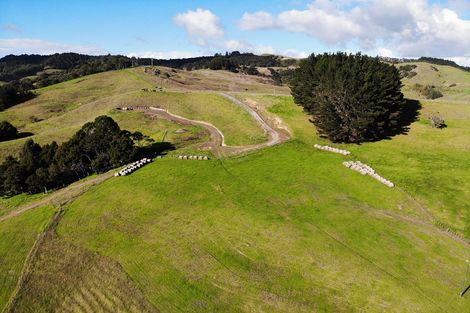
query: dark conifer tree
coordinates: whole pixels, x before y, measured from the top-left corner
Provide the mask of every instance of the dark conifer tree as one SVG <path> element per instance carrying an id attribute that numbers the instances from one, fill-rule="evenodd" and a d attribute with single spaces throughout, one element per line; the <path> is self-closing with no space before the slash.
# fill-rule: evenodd
<path id="1" fill-rule="evenodd" d="M 1 123 L 0 121 L 0 142 L 3 141 L 15 139 L 18 137 L 18 131 L 13 125 L 6 121 L 2 121 Z"/>
<path id="2" fill-rule="evenodd" d="M 343 53 L 334 54 L 312 55 L 307 59 L 301 62 L 300 67 L 296 70 L 290 83 L 292 92 L 295 102 L 303 107 L 305 111 L 311 115 L 311 120 L 315 125 L 320 135 L 328 138 L 334 142 L 359 142 L 379 139 L 396 130 L 405 105 L 405 101 L 402 93 L 399 72 L 395 67 L 379 61 L 379 59 L 366 56 L 360 54 L 350 55 Z"/>

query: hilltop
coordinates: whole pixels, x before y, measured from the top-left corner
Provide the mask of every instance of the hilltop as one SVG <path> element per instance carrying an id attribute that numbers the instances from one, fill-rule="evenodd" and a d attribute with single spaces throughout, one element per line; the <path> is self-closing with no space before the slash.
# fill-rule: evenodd
<path id="1" fill-rule="evenodd" d="M 112 177 L 113 172 L 91 177 L 48 195 L 20 195 L 0 201 L 0 308 L 8 306 L 10 312 L 71 311 L 196 312 L 355 312 L 469 312 L 469 297 L 460 297 L 468 267 L 470 230 L 470 165 L 468 161 L 470 130 L 470 73 L 453 67 L 422 62 L 406 62 L 415 65 L 413 77 L 402 79 L 405 96 L 419 100 L 421 107 L 419 119 L 413 123 L 407 133 L 386 140 L 361 144 L 339 144 L 335 146 L 352 152 L 349 157 L 314 149 L 315 144 L 332 145 L 319 137 L 301 108 L 294 104 L 288 87 L 278 85 L 272 77 L 203 69 L 189 71 L 162 66 L 148 65 L 93 74 L 37 89 L 35 98 L 0 112 L 0 120 L 7 120 L 38 142 L 65 141 L 86 122 L 104 114 L 113 117 L 124 130 L 140 131 L 158 141 L 171 141 L 177 148 L 127 177 Z M 206 148 L 212 133 L 201 124 L 181 124 L 143 110 L 122 111 L 116 108 L 138 106 L 160 108 L 187 119 L 207 122 L 221 131 L 228 146 L 247 146 L 265 143 L 271 136 L 248 110 L 238 105 L 237 100 L 250 107 L 273 129 L 290 139 L 280 144 L 237 155 L 225 155 Z M 342 166 L 346 160 L 361 160 L 395 183 L 394 189 Z M 414 88 L 416 83 L 433 85 L 444 95 L 434 100 L 424 99 Z M 0 158 L 17 153 L 26 139 L 0 142 Z M 432 128 L 428 116 L 437 113 L 445 119 L 447 129 Z M 208 161 L 180 160 L 178 155 L 209 155 Z"/>

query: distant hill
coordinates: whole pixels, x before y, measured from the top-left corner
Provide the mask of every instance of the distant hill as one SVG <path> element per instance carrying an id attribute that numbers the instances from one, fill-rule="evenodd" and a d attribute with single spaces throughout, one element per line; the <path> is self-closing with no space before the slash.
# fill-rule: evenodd
<path id="1" fill-rule="evenodd" d="M 445 59 L 432 57 L 424 57 L 424 56 L 417 59 L 401 58 L 383 57 L 379 57 L 382 61 L 387 62 L 394 63 L 425 62 L 437 65 L 445 65 L 460 69 L 466 71 L 470 71 L 470 67 L 460 65 L 453 61 Z"/>
<path id="2" fill-rule="evenodd" d="M 226 70 L 254 75 L 261 75 L 255 67 L 276 67 L 293 65 L 298 61 L 294 59 L 286 59 L 273 55 L 255 55 L 251 53 L 242 53 L 236 51 L 229 53 L 191 58 L 162 60 L 147 58 L 138 58 L 119 55 L 111 55 L 93 56 L 74 53 L 59 53 L 51 55 L 8 55 L 0 59 L 0 97 L 0 111 L 35 96 L 30 90 L 47 86 L 91 74 L 145 65 L 156 65 L 189 70 L 201 69 Z"/>
<path id="3" fill-rule="evenodd" d="M 284 59 L 278 56 L 272 55 L 257 55 L 250 53 L 240 53 L 235 51 L 224 55 L 218 53 L 213 56 L 204 56 L 191 58 L 175 59 L 158 59 L 129 57 L 120 55 L 113 55 L 93 56 L 74 53 L 59 53 L 51 55 L 8 55 L 0 59 L 0 81 L 8 82 L 21 80 L 27 78 L 33 81 L 36 87 L 41 87 L 71 79 L 86 75 L 104 71 L 120 69 L 144 65 L 157 65 L 175 68 L 188 69 L 199 69 L 203 68 L 220 69 L 225 69 L 233 71 L 240 71 L 242 67 L 256 66 L 259 67 L 272 67 L 285 66 L 294 64 L 297 61 L 293 59 Z M 61 71 L 53 71 L 47 72 L 48 69 L 56 69 Z"/>
<path id="4" fill-rule="evenodd" d="M 38 87 L 44 86 L 86 75 L 94 73 L 130 67 L 137 64 L 134 59 L 119 55 L 92 56 L 73 53 L 63 53 L 44 56 L 45 55 L 9 55 L 0 59 L 0 80 L 8 82 L 29 78 L 37 83 Z M 47 69 L 56 69 L 63 70 L 49 73 L 43 71 Z"/>

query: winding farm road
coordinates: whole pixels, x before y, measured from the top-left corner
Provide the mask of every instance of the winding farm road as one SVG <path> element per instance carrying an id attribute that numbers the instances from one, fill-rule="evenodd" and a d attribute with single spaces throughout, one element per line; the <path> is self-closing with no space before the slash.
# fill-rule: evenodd
<path id="1" fill-rule="evenodd" d="M 216 155 L 223 156 L 236 155 L 245 152 L 252 151 L 282 143 L 290 138 L 289 134 L 286 130 L 277 128 L 272 126 L 257 112 L 252 107 L 237 99 L 233 96 L 226 93 L 218 93 L 222 96 L 228 99 L 238 106 L 246 110 L 260 125 L 266 132 L 269 138 L 266 142 L 258 144 L 239 146 L 226 146 L 224 134 L 214 125 L 205 121 L 193 120 L 171 113 L 167 110 L 155 107 L 151 107 L 147 110 L 145 110 L 147 115 L 154 116 L 176 122 L 183 125 L 198 125 L 207 129 L 210 133 L 211 137 L 211 141 L 202 145 L 212 150 Z M 113 171 L 108 172 L 89 179 L 81 180 L 54 192 L 42 199 L 21 206 L 3 215 L 0 215 L 0 222 L 7 220 L 35 208 L 46 205 L 62 205 L 71 201 L 79 196 L 88 190 L 113 176 Z"/>
<path id="2" fill-rule="evenodd" d="M 222 96 L 226 98 L 236 105 L 247 111 L 263 129 L 268 135 L 268 140 L 262 143 L 242 146 L 229 146 L 225 144 L 225 138 L 223 133 L 217 127 L 210 123 L 203 121 L 190 119 L 171 113 L 165 109 L 154 107 L 149 107 L 146 114 L 152 116 L 163 118 L 184 125 L 198 125 L 207 129 L 211 135 L 211 141 L 205 144 L 205 146 L 211 149 L 215 154 L 223 156 L 240 154 L 244 152 L 252 151 L 271 146 L 287 141 L 291 137 L 285 130 L 281 130 L 269 125 L 267 120 L 266 120 L 256 111 L 252 107 L 229 94 L 225 93 L 218 93 Z"/>

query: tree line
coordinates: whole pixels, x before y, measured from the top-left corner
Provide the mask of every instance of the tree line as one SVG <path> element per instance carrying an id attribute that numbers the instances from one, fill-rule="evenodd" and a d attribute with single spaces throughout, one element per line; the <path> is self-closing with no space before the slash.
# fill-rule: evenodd
<path id="1" fill-rule="evenodd" d="M 252 66 L 261 67 L 269 67 L 288 66 L 285 64 L 295 63 L 296 60 L 289 61 L 281 58 L 281 57 L 273 55 L 256 55 L 252 53 L 241 53 L 237 51 L 227 52 L 225 54 L 217 53 L 212 56 L 207 56 L 188 58 L 161 60 L 153 60 L 153 64 L 156 65 L 189 70 L 205 69 L 209 68 L 216 69 L 237 70 L 243 66 L 248 67 Z M 150 63 L 142 65 L 151 65 L 152 60 L 147 58 L 148 59 L 139 59 L 139 62 Z"/>
<path id="2" fill-rule="evenodd" d="M 74 53 L 58 53 L 51 55 L 8 55 L 0 59 L 0 82 L 5 82 L 0 87 L 0 111 L 34 97 L 33 89 L 47 86 L 90 74 L 112 70 L 116 70 L 143 65 L 156 65 L 189 70 L 203 69 L 226 70 L 254 75 L 260 75 L 255 67 L 274 67 L 294 65 L 297 61 L 293 59 L 285 59 L 272 55 L 264 55 L 260 56 L 249 53 L 242 53 L 235 51 L 230 53 L 226 52 L 225 55 L 217 53 L 213 56 L 207 56 L 179 59 L 157 60 L 146 58 L 139 58 L 116 55 L 93 56 Z"/>
<path id="3" fill-rule="evenodd" d="M 0 111 L 4 110 L 10 107 L 20 103 L 28 100 L 34 97 L 34 93 L 31 91 L 32 87 L 29 80 L 25 80 L 20 82 L 16 81 L 2 85 L 0 85 Z"/>
<path id="4" fill-rule="evenodd" d="M 11 196 L 25 192 L 30 193 L 46 192 L 51 189 L 62 187 L 94 173 L 102 173 L 108 170 L 128 163 L 142 156 L 145 152 L 144 148 L 140 148 L 138 142 L 144 139 L 141 133 L 132 133 L 126 130 L 121 130 L 119 126 L 112 118 L 105 116 L 99 116 L 92 122 L 87 123 L 67 141 L 60 145 L 55 142 L 41 146 L 32 140 L 27 140 L 20 152 L 18 157 L 8 156 L 0 166 L 0 196 Z"/>

